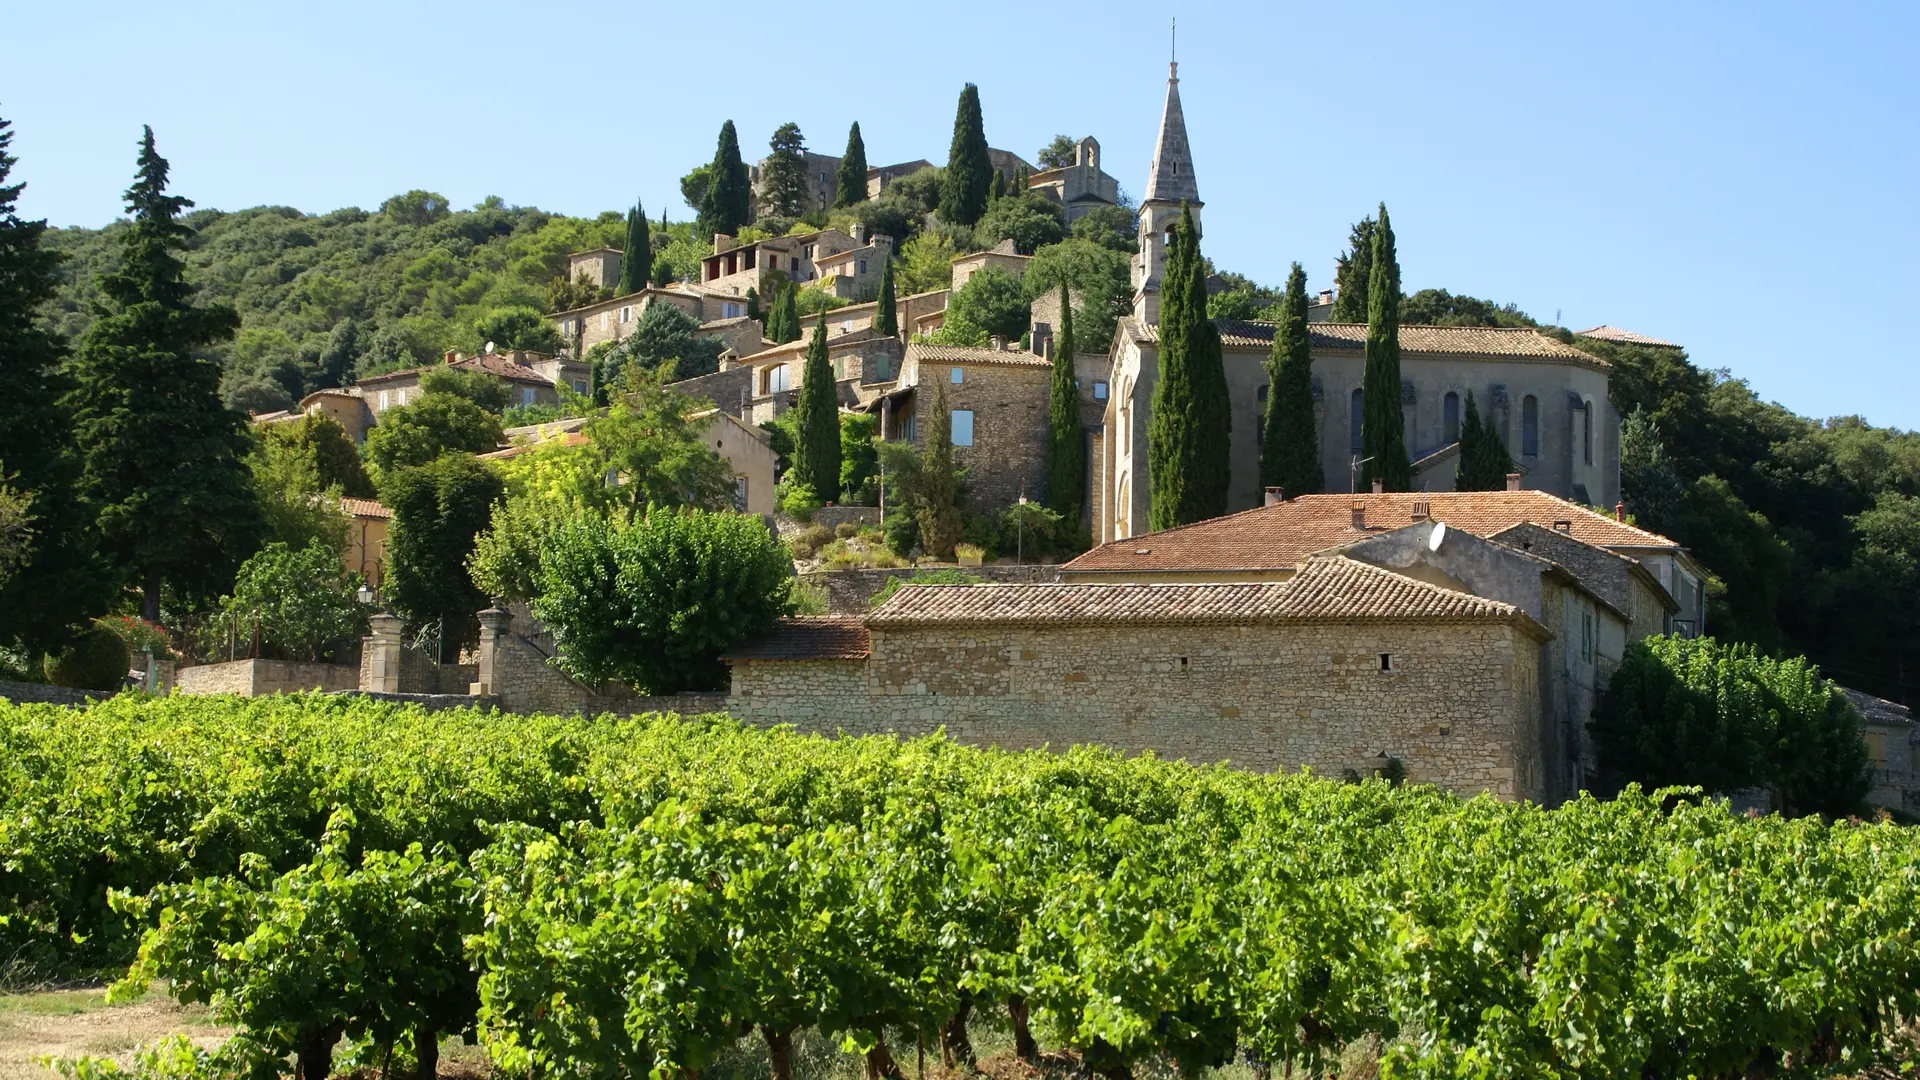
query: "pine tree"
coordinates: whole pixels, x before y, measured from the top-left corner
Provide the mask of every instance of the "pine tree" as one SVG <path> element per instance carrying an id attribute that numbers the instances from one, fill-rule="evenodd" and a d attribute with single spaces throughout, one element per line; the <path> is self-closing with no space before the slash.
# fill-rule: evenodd
<path id="1" fill-rule="evenodd" d="M 807 211 L 807 182 L 804 139 L 797 124 L 789 122 L 779 125 L 770 140 L 770 154 L 762 168 L 761 203 L 766 215 L 793 218 Z"/>
<path id="2" fill-rule="evenodd" d="M 1269 379 L 1261 452 L 1261 478 L 1263 486 L 1277 486 L 1289 497 L 1323 492 L 1324 488 L 1312 403 L 1311 367 L 1306 276 L 1299 263 L 1292 264 L 1281 305 L 1282 313 L 1267 367 Z"/>
<path id="3" fill-rule="evenodd" d="M 1151 403 L 1148 428 L 1149 527 L 1157 531 L 1225 514 L 1230 480 L 1230 411 L 1220 338 L 1207 314 L 1206 269 L 1189 208 L 1185 207 L 1168 259 L 1160 311 L 1158 375 Z"/>
<path id="4" fill-rule="evenodd" d="M 616 295 L 625 295 L 640 291 L 648 286 L 653 266 L 649 222 L 638 200 L 628 214 L 624 249 Z"/>
<path id="5" fill-rule="evenodd" d="M 163 591 L 170 588 L 189 596 L 213 596 L 229 585 L 234 569 L 258 541 L 263 524 L 243 458 L 249 447 L 245 416 L 225 408 L 219 398 L 220 367 L 195 353 L 234 334 L 240 320 L 232 307 L 195 305 L 180 257 L 194 231 L 177 219 L 192 201 L 165 193 L 169 164 L 156 153 L 150 127 L 141 142 L 136 179 L 125 195 L 132 224 L 121 236 L 121 265 L 97 280 L 104 300 L 75 360 L 76 387 L 68 398 L 84 463 L 79 494 L 98 514 L 103 552 L 143 592 L 143 616 L 157 621 Z"/>
<path id="6" fill-rule="evenodd" d="M 1454 488 L 1459 491 L 1491 491 L 1504 489 L 1507 475 L 1512 469 L 1512 462 L 1490 417 L 1483 421 L 1473 394 L 1468 392 L 1462 425 Z"/>
<path id="7" fill-rule="evenodd" d="M 1070 294 L 1066 282 L 1061 281 L 1061 327 L 1053 360 L 1049 391 L 1049 466 L 1046 505 L 1069 521 L 1077 521 L 1082 505 L 1086 482 L 1086 444 L 1075 370 L 1075 347 Z"/>
<path id="8" fill-rule="evenodd" d="M 796 443 L 793 459 L 794 482 L 811 486 L 822 502 L 838 500 L 841 457 L 838 401 L 833 370 L 829 360 L 824 312 L 819 317 L 807 350 L 797 405 Z"/>
<path id="9" fill-rule="evenodd" d="M 1007 175 L 995 169 L 992 173 L 992 180 L 989 186 L 989 194 L 988 198 L 989 204 L 996 202 L 1005 196 L 1007 192 Z"/>
<path id="10" fill-rule="evenodd" d="M 915 518 L 923 551 L 936 557 L 949 557 L 962 535 L 962 516 L 958 507 L 958 486 L 951 432 L 951 412 L 946 400 L 943 380 L 935 380 L 931 406 L 924 429 L 924 451 L 914 488 Z"/>
<path id="11" fill-rule="evenodd" d="M 66 354 L 65 344 L 41 327 L 38 312 L 59 286 L 61 256 L 42 245 L 47 222 L 22 220 L 17 213 L 18 198 L 25 185 L 6 183 L 17 159 L 7 153 L 13 137 L 10 121 L 0 120 L 0 482 L 29 498 L 31 536 L 23 564 L 10 575 L 0 574 L 0 643 L 18 644 L 36 655 L 65 645 L 90 617 L 106 610 L 113 585 L 94 562 L 90 519 L 73 494 L 79 478 L 79 462 L 68 417 L 58 402 L 70 385 L 60 369 Z"/>
<path id="12" fill-rule="evenodd" d="M 940 219 L 948 223 L 970 226 L 977 222 L 986 209 L 994 170 L 989 156 L 977 87 L 968 82 L 960 95 L 947 165 L 943 176 L 939 212 Z"/>
<path id="13" fill-rule="evenodd" d="M 708 243 L 715 234 L 735 235 L 752 220 L 751 191 L 747 169 L 742 160 L 734 124 L 730 119 L 723 124 L 712 164 L 712 178 L 702 201 L 696 225 L 696 240 Z"/>
<path id="14" fill-rule="evenodd" d="M 876 331 L 888 337 L 899 337 L 899 332 L 896 306 L 897 302 L 892 259 L 884 260 L 879 286 L 875 318 L 873 325 Z"/>
<path id="15" fill-rule="evenodd" d="M 1363 387 L 1362 457 L 1361 480 L 1367 486 L 1378 477 L 1387 491 L 1405 491 L 1411 489 L 1411 466 L 1404 443 L 1404 423 L 1398 342 L 1399 327 L 1400 279 L 1394 238 L 1386 208 L 1382 202 L 1373 230 L 1372 266 L 1368 287 L 1368 312 Z"/>
<path id="16" fill-rule="evenodd" d="M 1329 321 L 1361 324 L 1369 318 L 1369 289 L 1372 261 L 1374 218 L 1368 217 L 1351 227 L 1350 252 L 1339 257 L 1336 266 L 1335 285 L 1336 293 Z"/>
<path id="17" fill-rule="evenodd" d="M 837 173 L 836 195 L 834 204 L 836 208 L 849 206 L 868 200 L 868 166 L 863 141 L 858 122 L 851 125 L 846 149 Z"/>

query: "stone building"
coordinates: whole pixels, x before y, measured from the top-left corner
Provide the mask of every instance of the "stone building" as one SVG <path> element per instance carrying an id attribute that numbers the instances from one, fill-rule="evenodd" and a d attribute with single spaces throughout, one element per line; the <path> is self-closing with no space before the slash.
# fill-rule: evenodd
<path id="1" fill-rule="evenodd" d="M 1013 239 L 1005 239 L 992 249 L 955 256 L 951 261 L 950 291 L 958 292 L 974 274 L 989 266 L 1004 270 L 1016 279 L 1023 277 L 1027 265 L 1031 262 L 1032 256 L 1018 254 Z"/>
<path id="2" fill-rule="evenodd" d="M 775 272 L 784 274 L 787 280 L 799 284 L 815 281 L 819 274 L 817 260 L 865 245 L 865 237 L 858 244 L 850 234 L 834 227 L 808 233 L 743 242 L 717 233 L 713 240 L 713 253 L 701 260 L 699 285 L 711 292 L 728 293 L 743 297 L 749 288 L 766 292 L 761 283 L 766 275 Z"/>
<path id="3" fill-rule="evenodd" d="M 1068 165 L 1033 173 L 1028 180 L 1028 189 L 1040 193 L 1062 206 L 1068 224 L 1097 207 L 1119 205 L 1118 180 L 1102 171 L 1100 164 L 1100 147 L 1097 140 L 1088 135 L 1076 145 L 1074 161 Z"/>
<path id="4" fill-rule="evenodd" d="M 940 384 L 950 415 L 956 466 L 967 470 L 967 503 L 975 510 L 1010 506 L 1022 495 L 1039 502 L 1046 497 L 1048 430 L 1048 389 L 1052 364 L 1044 358 L 1018 350 L 935 345 L 915 342 L 907 347 L 899 384 L 910 392 L 895 400 L 884 437 L 924 443 L 925 435 L 920 417 L 932 407 L 933 384 Z"/>
<path id="5" fill-rule="evenodd" d="M 839 169 L 842 161 L 842 157 L 803 151 L 803 168 L 805 180 L 805 197 L 802 212 L 807 213 L 832 208 L 837 194 Z M 765 187 L 764 175 L 770 158 L 762 158 L 749 169 L 749 179 L 755 208 L 763 206 Z"/>
<path id="6" fill-rule="evenodd" d="M 510 405 L 558 404 L 562 390 L 576 394 L 588 393 L 590 376 L 586 365 L 564 356 L 551 357 L 515 350 L 504 354 L 496 353 L 467 357 L 453 351 L 446 354 L 445 367 L 487 375 L 507 385 Z M 420 379 L 426 368 L 416 368 L 364 377 L 350 387 L 315 391 L 301 400 L 296 410 L 257 419 L 264 423 L 312 412 L 322 413 L 339 422 L 356 444 L 362 443 L 384 410 L 413 403 L 421 394 Z"/>
<path id="7" fill-rule="evenodd" d="M 675 306 L 700 323 L 702 335 L 729 338 L 729 346 L 738 348 L 732 338 L 740 334 L 737 321 L 746 317 L 747 301 L 743 290 L 738 294 L 681 282 L 665 286 L 656 286 L 548 315 L 549 319 L 560 332 L 573 356 L 584 356 L 586 351 L 604 342 L 618 342 L 631 334 L 647 310 L 657 302 Z"/>
<path id="8" fill-rule="evenodd" d="M 1870 805 L 1911 815 L 1920 815 L 1920 728 L 1914 724 L 1908 706 L 1842 687 L 1842 692 L 1862 717 L 1864 737 L 1868 751 L 1871 785 L 1865 801 Z"/>
<path id="9" fill-rule="evenodd" d="M 1619 419 L 1607 397 L 1608 364 L 1531 328 L 1402 326 L 1400 333 L 1405 444 L 1415 468 L 1415 486 L 1433 492 L 1451 488 L 1465 401 L 1470 393 L 1504 440 L 1529 486 L 1584 503 L 1611 506 L 1619 499 Z M 1146 531 L 1150 489 L 1146 478 L 1148 413 L 1157 372 L 1159 298 L 1170 236 L 1186 207 L 1200 228 L 1203 212 L 1175 69 L 1171 69 L 1162 121 L 1139 215 L 1140 250 L 1133 259 L 1134 310 L 1116 329 L 1103 455 L 1091 468 L 1103 508 L 1095 534 L 1103 541 L 1138 536 Z M 1315 420 L 1326 490 L 1351 492 L 1359 446 L 1365 326 L 1314 321 L 1311 327 Z M 1260 322 L 1219 322 L 1231 405 L 1229 511 L 1259 506 L 1262 498 L 1258 475 L 1259 438 L 1274 327 Z"/>
<path id="10" fill-rule="evenodd" d="M 1309 768 L 1324 776 L 1373 775 L 1398 761 L 1412 780 L 1509 798 L 1548 798 L 1539 662 L 1548 630 L 1515 605 L 1441 588 L 1342 556 L 1314 559 L 1288 582 L 1209 584 L 915 586 L 904 589 L 865 618 L 793 619 L 727 656 L 734 673 L 726 710 L 748 722 L 789 724 L 819 732 L 924 734 L 939 729 L 962 741 L 1014 748 L 1095 744 L 1200 762 L 1226 761 L 1257 770 Z"/>
<path id="11" fill-rule="evenodd" d="M 815 260 L 815 266 L 823 288 L 834 297 L 871 302 L 877 295 L 883 269 L 893 253 L 893 239 L 884 235 L 868 236 L 865 225 L 855 223 L 849 230 L 854 247 L 828 254 Z"/>

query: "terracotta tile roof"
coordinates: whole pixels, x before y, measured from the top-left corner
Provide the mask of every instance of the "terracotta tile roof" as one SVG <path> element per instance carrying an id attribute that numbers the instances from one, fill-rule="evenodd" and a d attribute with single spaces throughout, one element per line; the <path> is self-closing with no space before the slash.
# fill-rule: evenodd
<path id="1" fill-rule="evenodd" d="M 1572 361 L 1605 368 L 1605 361 L 1543 334 L 1533 328 L 1424 326 L 1401 326 L 1399 343 L 1402 353 L 1483 356 L 1523 357 Z M 1325 350 L 1360 350 L 1365 347 L 1366 324 L 1322 322 L 1309 324 L 1310 347 Z M 1270 349 L 1276 328 L 1272 323 L 1232 320 L 1214 320 L 1225 347 L 1243 349 Z M 1158 325 L 1133 323 L 1136 334 L 1151 342 L 1158 342 Z"/>
<path id="2" fill-rule="evenodd" d="M 999 350 L 988 348 L 927 344 L 917 342 L 908 346 L 907 354 L 909 358 L 916 357 L 922 361 L 939 364 L 979 364 L 1051 369 L 1051 361 L 1030 352 Z"/>
<path id="3" fill-rule="evenodd" d="M 1208 572 L 1282 570 L 1295 567 L 1312 554 L 1407 525 L 1415 502 L 1427 502 L 1432 518 L 1486 538 L 1524 521 L 1550 526 L 1566 520 L 1571 537 L 1601 547 L 1679 549 L 1673 540 L 1620 522 L 1575 503 L 1538 491 L 1498 491 L 1494 492 L 1440 492 L 1302 496 L 1283 502 L 1155 533 L 1149 533 L 1101 545 L 1065 564 L 1068 572 Z M 1363 528 L 1353 527 L 1351 509 L 1356 501 L 1364 505 Z"/>
<path id="4" fill-rule="evenodd" d="M 457 360 L 445 366 L 461 370 L 478 371 L 514 381 L 550 386 L 552 382 L 528 366 L 516 363 L 507 357 L 492 353 Z"/>
<path id="5" fill-rule="evenodd" d="M 767 633 L 733 648 L 720 658 L 725 661 L 812 661 L 865 659 L 870 653 L 870 633 L 860 618 L 848 616 L 814 616 L 782 619 Z"/>
<path id="6" fill-rule="evenodd" d="M 745 315 L 713 320 L 699 324 L 696 330 L 709 330 L 737 325 L 748 321 L 750 317 Z"/>
<path id="7" fill-rule="evenodd" d="M 1576 332 L 1576 336 L 1597 340 L 1632 345 L 1672 348 L 1682 348 L 1677 344 L 1608 325 L 1603 325 Z"/>
<path id="8" fill-rule="evenodd" d="M 343 512 L 352 517 L 361 518 L 391 519 L 392 511 L 376 500 L 348 497 L 342 497 L 339 502 Z"/>
<path id="9" fill-rule="evenodd" d="M 783 359 L 795 355 L 804 354 L 810 343 L 813 331 L 812 320 L 804 320 L 802 337 L 794 341 L 772 346 L 741 358 L 740 362 L 744 365 L 754 366 Z M 862 327 L 843 334 L 831 334 L 826 338 L 830 357 L 850 346 L 873 340 L 885 339 L 887 337 L 870 327 Z"/>
<path id="10" fill-rule="evenodd" d="M 556 446 L 571 447 L 588 443 L 591 439 L 585 432 L 574 430 L 560 433 L 534 441 L 525 442 L 476 456 L 484 460 L 502 460 L 514 458 L 530 452 Z"/>
<path id="11" fill-rule="evenodd" d="M 1297 621 L 1510 620 L 1520 613 L 1512 605 L 1442 588 L 1340 556 L 1313 558 L 1299 574 L 1285 582 L 1232 584 L 1191 583 L 934 585 L 903 589 L 867 617 L 867 625 L 876 630 L 955 625 L 1232 625 Z"/>

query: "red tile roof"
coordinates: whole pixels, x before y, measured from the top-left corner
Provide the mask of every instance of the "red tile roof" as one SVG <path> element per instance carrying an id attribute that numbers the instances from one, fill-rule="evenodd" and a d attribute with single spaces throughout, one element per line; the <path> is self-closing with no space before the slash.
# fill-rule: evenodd
<path id="1" fill-rule="evenodd" d="M 516 363 L 507 357 L 497 354 L 485 354 L 458 360 L 446 366 L 463 370 L 475 370 L 514 381 L 551 386 L 552 381 L 542 376 L 531 367 Z"/>
<path id="2" fill-rule="evenodd" d="M 1185 572 L 1270 571 L 1294 568 L 1311 554 L 1408 525 L 1416 502 L 1428 503 L 1430 517 L 1486 538 L 1524 521 L 1549 526 L 1565 520 L 1572 538 L 1604 548 L 1679 548 L 1668 538 L 1630 526 L 1575 503 L 1538 491 L 1494 491 L 1302 496 L 1283 502 L 1155 533 L 1149 533 L 1101 545 L 1065 564 L 1067 572 Z M 1363 527 L 1353 527 L 1351 507 L 1357 502 L 1364 506 Z"/>
<path id="3" fill-rule="evenodd" d="M 392 511 L 376 500 L 350 497 L 343 497 L 340 501 L 341 510 L 351 517 L 362 518 L 391 519 Z"/>
<path id="4" fill-rule="evenodd" d="M 1051 369 L 1051 361 L 1030 352 L 1009 350 L 997 350 L 989 348 L 914 343 L 908 346 L 907 355 L 925 362 L 940 364 L 980 364 Z"/>
<path id="5" fill-rule="evenodd" d="M 721 657 L 726 661 L 763 661 L 792 662 L 865 659 L 870 653 L 870 633 L 860 618 L 849 616 L 814 616 L 782 619 L 767 633 L 733 648 Z"/>
<path id="6" fill-rule="evenodd" d="M 1300 621 L 1511 620 L 1520 612 L 1512 605 L 1436 586 L 1340 556 L 1314 558 L 1290 580 L 1284 582 L 1229 584 L 1198 583 L 926 585 L 901 590 L 867 617 L 867 625 L 876 630 L 959 625 L 1232 625 Z"/>
<path id="7" fill-rule="evenodd" d="M 1401 326 L 1399 340 L 1402 353 L 1480 356 L 1524 357 L 1569 361 L 1599 368 L 1607 367 L 1605 361 L 1527 327 L 1427 326 Z M 1362 350 L 1366 340 L 1366 324 L 1310 323 L 1308 328 L 1311 348 L 1319 350 Z M 1232 320 L 1214 320 L 1226 347 L 1243 349 L 1270 349 L 1276 328 L 1272 323 Z M 1133 323 L 1134 329 L 1150 342 L 1158 342 L 1158 325 Z"/>
<path id="8" fill-rule="evenodd" d="M 568 447 L 582 445 L 591 440 L 585 432 L 576 430 L 563 432 L 547 437 L 522 443 L 476 456 L 486 460 L 502 460 L 514 458 L 526 453 L 557 446 Z"/>
<path id="9" fill-rule="evenodd" d="M 1576 336 L 1622 344 L 1670 348 L 1681 348 L 1677 344 L 1608 325 L 1602 325 L 1576 332 Z"/>

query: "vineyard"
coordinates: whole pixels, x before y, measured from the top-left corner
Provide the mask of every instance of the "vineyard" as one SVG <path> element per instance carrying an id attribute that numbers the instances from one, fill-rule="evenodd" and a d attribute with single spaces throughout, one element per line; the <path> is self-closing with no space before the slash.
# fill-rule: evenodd
<path id="1" fill-rule="evenodd" d="M 1387 1077 L 1742 1077 L 1855 1073 L 1902 1050 L 1899 1034 L 1920 1006 L 1920 839 L 1894 824 L 1742 817 L 1680 799 L 1583 800 L 1553 811 L 1408 787 L 1205 769 L 1084 749 L 1058 755 L 968 749 L 943 740 L 823 739 L 674 717 L 587 720 L 412 710 L 363 700 L 124 697 L 84 711 L 0 703 L 0 951 L 51 970 L 124 969 L 123 995 L 157 979 L 241 1033 L 215 1053 L 183 1048 L 158 1072 L 241 1077 L 294 1068 L 307 1080 L 354 1068 L 430 1078 L 442 1035 L 471 1032 L 503 1073 L 544 1077 L 695 1077 L 755 1038 L 775 1080 L 786 1080 L 796 1034 L 815 1031 L 866 1057 L 872 1075 L 904 1076 L 888 1047 L 919 1044 L 957 1068 L 972 1062 L 969 1023 L 1009 1023 L 1022 1058 L 1061 1050 L 1109 1080 L 1169 1065 L 1183 1076 L 1239 1059 L 1260 1075 L 1313 1075 L 1357 1040 L 1375 1040 Z"/>

